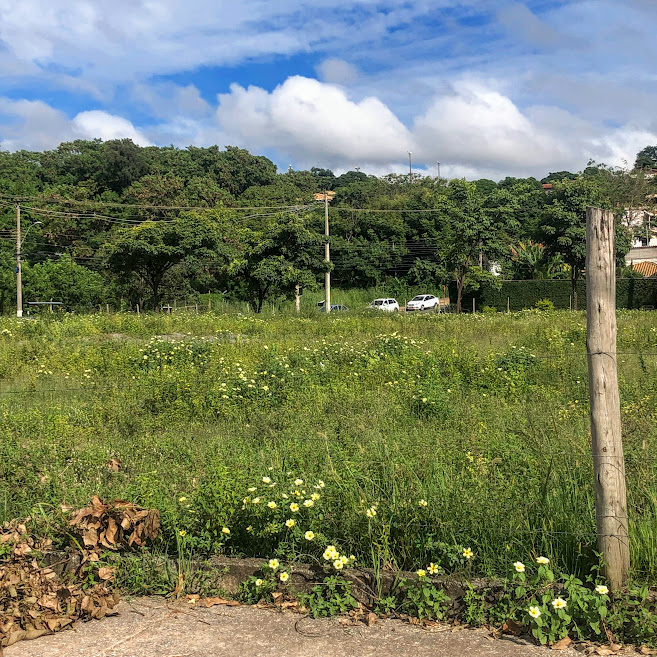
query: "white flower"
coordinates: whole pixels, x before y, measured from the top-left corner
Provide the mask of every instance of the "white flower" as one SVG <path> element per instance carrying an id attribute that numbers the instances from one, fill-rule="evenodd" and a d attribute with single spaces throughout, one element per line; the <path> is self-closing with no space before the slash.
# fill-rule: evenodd
<path id="1" fill-rule="evenodd" d="M 313 493 L 310 498 L 312 501 L 316 501 L 320 499 L 320 495 L 317 493 Z"/>
<path id="2" fill-rule="evenodd" d="M 604 585 L 597 585 L 595 589 L 596 593 L 597 593 L 601 595 L 607 595 L 609 591 L 608 587 Z"/>
<path id="3" fill-rule="evenodd" d="M 343 569 L 344 565 L 342 561 L 340 559 L 336 559 L 333 563 L 333 567 L 337 570 L 339 570 Z"/>
<path id="4" fill-rule="evenodd" d="M 275 501 L 271 501 L 266 505 L 271 509 L 276 509 L 277 507 L 277 505 Z"/>
<path id="5" fill-rule="evenodd" d="M 522 573 L 525 572 L 525 565 L 521 562 L 518 561 L 513 564 L 515 568 L 515 569 L 518 573 Z"/>
<path id="6" fill-rule="evenodd" d="M 263 584 L 264 583 L 262 579 L 256 579 L 255 582 L 255 586 L 257 587 L 261 587 Z"/>
<path id="7" fill-rule="evenodd" d="M 289 507 L 292 512 L 298 512 L 299 510 L 299 506 L 298 504 L 293 502 L 293 503 L 290 504 L 290 507 Z"/>
<path id="8" fill-rule="evenodd" d="M 271 483 L 271 479 L 268 477 L 266 476 L 262 478 L 262 482 L 266 484 L 267 484 Z"/>
<path id="9" fill-rule="evenodd" d="M 550 560 L 547 558 L 543 556 L 539 556 L 536 560 L 537 563 L 543 565 L 549 564 Z"/>
<path id="10" fill-rule="evenodd" d="M 552 601 L 552 606 L 556 609 L 562 609 L 567 607 L 567 602 L 560 597 Z"/>
<path id="11" fill-rule="evenodd" d="M 289 579 L 289 573 L 285 572 L 281 572 L 279 576 L 280 581 L 284 583 L 288 581 Z"/>
<path id="12" fill-rule="evenodd" d="M 541 614 L 540 609 L 536 606 L 531 606 L 533 607 L 529 607 L 528 611 L 529 615 L 533 618 L 537 618 L 541 616 Z"/>
<path id="13" fill-rule="evenodd" d="M 366 516 L 369 518 L 373 518 L 375 515 L 376 517 L 376 508 L 373 506 L 366 510 Z"/>
<path id="14" fill-rule="evenodd" d="M 425 507 L 429 504 L 428 503 L 426 500 L 422 499 L 420 501 L 419 499 L 418 505 L 421 507 Z"/>
<path id="15" fill-rule="evenodd" d="M 311 541 L 314 539 L 315 535 L 313 531 L 309 530 L 305 532 L 304 537 L 307 540 Z"/>
<path id="16" fill-rule="evenodd" d="M 254 497 L 252 501 L 253 504 L 259 504 L 261 500 L 259 497 Z"/>
<path id="17" fill-rule="evenodd" d="M 324 481 L 321 480 L 320 479 L 315 487 L 317 489 L 322 489 L 326 486 L 325 485 Z"/>
<path id="18" fill-rule="evenodd" d="M 256 487 L 249 487 L 248 490 L 248 492 L 255 492 L 257 490 Z"/>
<path id="19" fill-rule="evenodd" d="M 294 519 L 289 519 L 285 521 L 285 523 L 286 527 L 291 528 L 295 526 L 296 522 Z"/>
<path id="20" fill-rule="evenodd" d="M 278 560 L 279 559 L 272 558 L 274 559 L 270 559 L 268 563 L 268 567 L 273 570 L 277 570 L 280 564 Z"/>
<path id="21" fill-rule="evenodd" d="M 303 506 L 306 507 L 310 507 L 314 506 L 314 501 L 310 499 L 306 499 L 303 503 Z"/>
<path id="22" fill-rule="evenodd" d="M 464 549 L 463 553 L 463 557 L 469 560 L 473 558 L 474 554 L 471 548 L 470 549 L 469 547 Z"/>
<path id="23" fill-rule="evenodd" d="M 297 479 L 294 481 L 294 485 L 298 487 L 298 486 L 302 486 L 304 482 L 302 479 Z"/>

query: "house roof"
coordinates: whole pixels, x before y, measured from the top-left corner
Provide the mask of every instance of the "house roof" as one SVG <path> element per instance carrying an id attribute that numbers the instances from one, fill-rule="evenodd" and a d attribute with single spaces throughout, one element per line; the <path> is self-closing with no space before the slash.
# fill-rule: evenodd
<path id="1" fill-rule="evenodd" d="M 643 262 L 634 263 L 632 266 L 633 270 L 636 271 L 645 277 L 657 276 L 657 264 L 647 261 L 641 261 Z"/>
<path id="2" fill-rule="evenodd" d="M 542 184 L 543 189 L 548 190 L 549 190 L 553 189 L 553 185 L 550 183 L 546 183 Z"/>

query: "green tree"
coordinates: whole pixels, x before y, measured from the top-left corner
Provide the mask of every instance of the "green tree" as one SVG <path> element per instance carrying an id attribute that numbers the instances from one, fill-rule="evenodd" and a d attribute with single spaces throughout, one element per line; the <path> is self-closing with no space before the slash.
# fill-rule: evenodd
<path id="1" fill-rule="evenodd" d="M 636 159 L 634 165 L 634 169 L 653 169 L 657 168 L 657 146 L 648 146 L 637 153 Z"/>
<path id="2" fill-rule="evenodd" d="M 307 229 L 301 217 L 281 217 L 269 228 L 265 226 L 258 230 L 248 227 L 239 228 L 230 238 L 235 248 L 234 253 L 227 268 L 227 273 L 249 298 L 256 312 L 260 312 L 266 299 L 272 296 L 283 296 L 290 298 L 294 293 L 296 285 L 312 289 L 317 283 L 318 276 L 327 269 L 323 257 L 323 238 Z"/>
<path id="3" fill-rule="evenodd" d="M 104 252 L 105 265 L 111 271 L 125 280 L 135 276 L 148 286 L 152 295 L 153 310 L 159 311 L 161 288 L 166 274 L 174 267 L 190 258 L 215 260 L 222 255 L 216 250 L 220 243 L 216 224 L 208 217 L 197 214 L 184 216 L 168 221 L 146 221 L 133 227 L 121 229 L 113 240 L 105 245 Z"/>
<path id="4" fill-rule="evenodd" d="M 570 268 L 570 274 L 574 309 L 578 310 L 577 283 L 585 269 L 586 253 L 586 208 L 590 206 L 610 209 L 612 203 L 597 179 L 582 178 L 555 184 L 550 204 L 546 208 L 544 223 L 541 228 L 548 255 L 560 255 Z M 629 247 L 629 235 L 617 220 L 616 235 L 616 245 L 617 257 L 622 257 Z"/>
<path id="5" fill-rule="evenodd" d="M 65 254 L 58 258 L 54 258 L 32 265 L 24 265 L 23 270 L 24 298 L 33 301 L 47 301 L 51 300 L 60 301 L 68 308 L 79 306 L 93 306 L 99 304 L 103 300 L 105 283 L 103 276 L 99 273 L 76 263 L 70 255 Z"/>

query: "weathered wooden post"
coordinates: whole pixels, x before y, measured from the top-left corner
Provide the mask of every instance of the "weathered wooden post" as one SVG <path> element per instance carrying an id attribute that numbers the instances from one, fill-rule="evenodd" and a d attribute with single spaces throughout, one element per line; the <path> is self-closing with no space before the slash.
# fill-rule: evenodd
<path id="1" fill-rule="evenodd" d="M 587 211 L 586 252 L 587 299 L 587 348 L 592 446 L 595 483 L 596 519 L 598 546 L 606 564 L 605 573 L 611 590 L 618 590 L 626 584 L 630 564 L 624 454 L 622 444 L 616 351 L 617 325 L 616 320 L 615 229 L 614 212 L 588 207 Z"/>

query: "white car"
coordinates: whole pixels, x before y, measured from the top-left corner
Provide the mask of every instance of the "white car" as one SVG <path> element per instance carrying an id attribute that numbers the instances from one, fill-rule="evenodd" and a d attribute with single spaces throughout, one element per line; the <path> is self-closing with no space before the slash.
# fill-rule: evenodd
<path id="1" fill-rule="evenodd" d="M 412 300 L 407 303 L 406 309 L 407 311 L 424 310 L 439 308 L 439 298 L 429 294 L 416 295 Z"/>
<path id="2" fill-rule="evenodd" d="M 380 310 L 388 312 L 399 311 L 399 305 L 396 299 L 392 298 L 382 298 L 376 299 L 369 305 L 369 308 Z"/>

